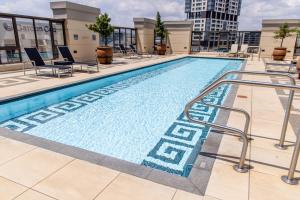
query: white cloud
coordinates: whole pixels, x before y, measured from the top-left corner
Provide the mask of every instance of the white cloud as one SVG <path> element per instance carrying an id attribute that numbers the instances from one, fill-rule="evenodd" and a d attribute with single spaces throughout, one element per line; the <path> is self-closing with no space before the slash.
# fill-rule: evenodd
<path id="1" fill-rule="evenodd" d="M 114 25 L 125 26 L 132 26 L 132 17 L 144 17 L 155 18 L 156 11 L 160 11 L 164 19 L 173 20 L 185 19 L 184 6 L 184 0 L 88 0 L 71 0 L 75 2 L 96 7 L 100 7 L 103 12 L 107 12 L 111 17 Z M 257 30 L 261 28 L 261 19 L 272 18 L 300 18 L 300 0 L 243 0 L 240 21 L 240 30 Z M 51 12 L 49 4 L 49 0 L 0 0 L 0 12 L 14 13 L 37 16 L 51 17 Z"/>

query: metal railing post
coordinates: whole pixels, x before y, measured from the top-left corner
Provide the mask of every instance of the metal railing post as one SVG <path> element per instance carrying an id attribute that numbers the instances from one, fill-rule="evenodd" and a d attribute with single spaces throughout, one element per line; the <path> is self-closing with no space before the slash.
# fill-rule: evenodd
<path id="1" fill-rule="evenodd" d="M 295 171 L 296 169 L 299 156 L 300 148 L 300 129 L 297 136 L 297 139 L 291 162 L 288 175 L 287 176 L 283 176 L 281 177 L 282 181 L 283 181 L 288 184 L 293 185 L 297 185 L 299 182 L 299 180 L 294 177 Z"/>
<path id="2" fill-rule="evenodd" d="M 284 145 L 286 134 L 288 126 L 291 110 L 293 102 L 294 96 L 295 91 L 293 90 L 291 90 L 289 96 L 287 106 L 287 108 L 285 112 L 285 116 L 281 133 L 281 135 L 280 139 L 279 144 L 275 144 L 275 147 L 279 149 L 286 150 L 287 148 L 288 147 Z"/>

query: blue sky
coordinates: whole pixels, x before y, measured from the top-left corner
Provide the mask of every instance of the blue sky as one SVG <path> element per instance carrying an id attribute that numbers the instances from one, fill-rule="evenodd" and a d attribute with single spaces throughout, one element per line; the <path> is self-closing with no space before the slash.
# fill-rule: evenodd
<path id="1" fill-rule="evenodd" d="M 185 19 L 184 8 L 184 0 L 71 0 L 74 2 L 81 3 L 87 5 L 99 7 L 101 8 L 102 12 L 106 12 L 110 14 L 114 25 L 125 26 L 132 26 L 132 17 L 148 17 L 153 18 L 157 10 L 160 11 L 164 19 L 174 20 Z M 261 21 L 262 19 L 271 18 L 296 18 L 300 19 L 300 0 L 243 0 L 242 11 L 240 18 L 240 30 L 255 30 L 260 29 Z M 49 5 L 49 0 L 0 0 L 0 12 L 14 13 L 21 14 L 38 16 L 51 17 L 52 15 Z"/>

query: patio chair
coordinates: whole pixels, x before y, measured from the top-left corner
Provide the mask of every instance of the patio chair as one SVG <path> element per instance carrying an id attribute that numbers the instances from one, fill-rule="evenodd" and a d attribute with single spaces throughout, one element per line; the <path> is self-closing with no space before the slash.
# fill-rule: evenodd
<path id="1" fill-rule="evenodd" d="M 25 51 L 30 61 L 30 62 L 35 69 L 36 75 L 38 75 L 38 70 L 39 72 L 41 68 L 45 68 L 50 69 L 52 70 L 52 74 L 55 75 L 57 71 L 57 73 L 58 77 L 60 78 L 62 73 L 69 73 L 71 77 L 72 76 L 73 70 L 71 66 L 63 65 L 49 65 L 45 64 L 40 54 L 36 48 L 24 48 Z M 24 61 L 24 73 L 25 75 L 26 66 L 25 68 L 26 63 Z"/>
<path id="2" fill-rule="evenodd" d="M 283 70 L 270 70 L 270 67 L 279 67 L 283 68 L 284 67 L 288 67 L 288 69 L 287 73 L 293 73 L 293 69 L 297 69 L 296 66 L 297 68 L 297 63 L 292 61 L 290 63 L 286 63 L 274 62 L 265 62 L 265 71 L 270 72 L 283 72 Z"/>
<path id="3" fill-rule="evenodd" d="M 58 46 L 58 49 L 60 53 L 64 59 L 66 61 L 71 62 L 73 66 L 76 65 L 80 65 L 81 69 L 82 72 L 82 66 L 87 66 L 87 70 L 89 74 L 90 72 L 90 68 L 93 67 L 97 67 L 97 72 L 99 72 L 99 64 L 96 58 L 96 62 L 79 62 L 75 61 L 75 60 L 71 53 L 69 48 L 66 46 Z"/>
<path id="4" fill-rule="evenodd" d="M 152 57 L 152 54 L 148 53 L 138 53 L 137 49 L 133 46 L 135 45 L 130 44 L 129 46 L 132 52 L 138 55 L 142 55 L 140 56 L 147 55 L 145 56 L 149 55 L 147 56 Z"/>
<path id="5" fill-rule="evenodd" d="M 248 49 L 249 45 L 247 44 L 242 44 L 241 47 L 240 52 L 238 52 L 239 57 L 246 58 L 250 56 L 248 53 Z"/>
<path id="6" fill-rule="evenodd" d="M 232 57 L 237 57 L 238 55 L 238 44 L 232 44 L 231 47 L 230 51 L 228 52 L 227 56 Z"/>
<path id="7" fill-rule="evenodd" d="M 131 49 L 124 48 L 126 47 L 122 44 L 119 44 L 119 48 L 121 53 L 125 56 L 129 56 L 129 58 L 141 58 L 141 55 L 140 55 L 136 52 Z"/>

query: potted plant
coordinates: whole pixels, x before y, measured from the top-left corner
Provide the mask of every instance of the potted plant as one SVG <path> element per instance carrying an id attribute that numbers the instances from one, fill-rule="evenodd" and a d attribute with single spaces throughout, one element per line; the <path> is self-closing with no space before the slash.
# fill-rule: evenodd
<path id="1" fill-rule="evenodd" d="M 283 47 L 283 43 L 285 38 L 290 37 L 292 32 L 294 32 L 294 30 L 289 28 L 288 24 L 286 23 L 284 23 L 284 24 L 280 26 L 279 30 L 274 32 L 275 34 L 274 38 L 276 39 L 280 39 L 281 40 L 281 44 L 280 47 L 278 47 L 274 48 L 273 55 L 273 59 L 276 60 L 280 61 L 284 60 L 285 57 L 287 52 L 287 48 Z"/>
<path id="2" fill-rule="evenodd" d="M 108 37 L 113 33 L 114 29 L 112 25 L 110 24 L 111 20 L 106 12 L 105 14 L 101 15 L 96 18 L 96 23 L 94 24 L 86 25 L 88 29 L 96 33 L 99 33 L 101 38 L 102 37 L 103 37 L 105 42 L 105 46 L 101 46 L 97 47 L 96 51 L 97 55 L 97 58 L 100 64 L 111 64 L 113 59 L 113 51 L 112 47 L 108 46 Z"/>
<path id="3" fill-rule="evenodd" d="M 156 46 L 156 49 L 158 53 L 158 55 L 164 55 L 166 54 L 166 50 L 167 48 L 165 43 L 164 45 L 164 40 L 167 36 L 168 35 L 168 31 L 165 29 L 164 24 L 161 20 L 161 16 L 159 12 L 157 12 L 156 19 L 155 30 L 156 36 L 160 37 L 160 44 Z"/>

